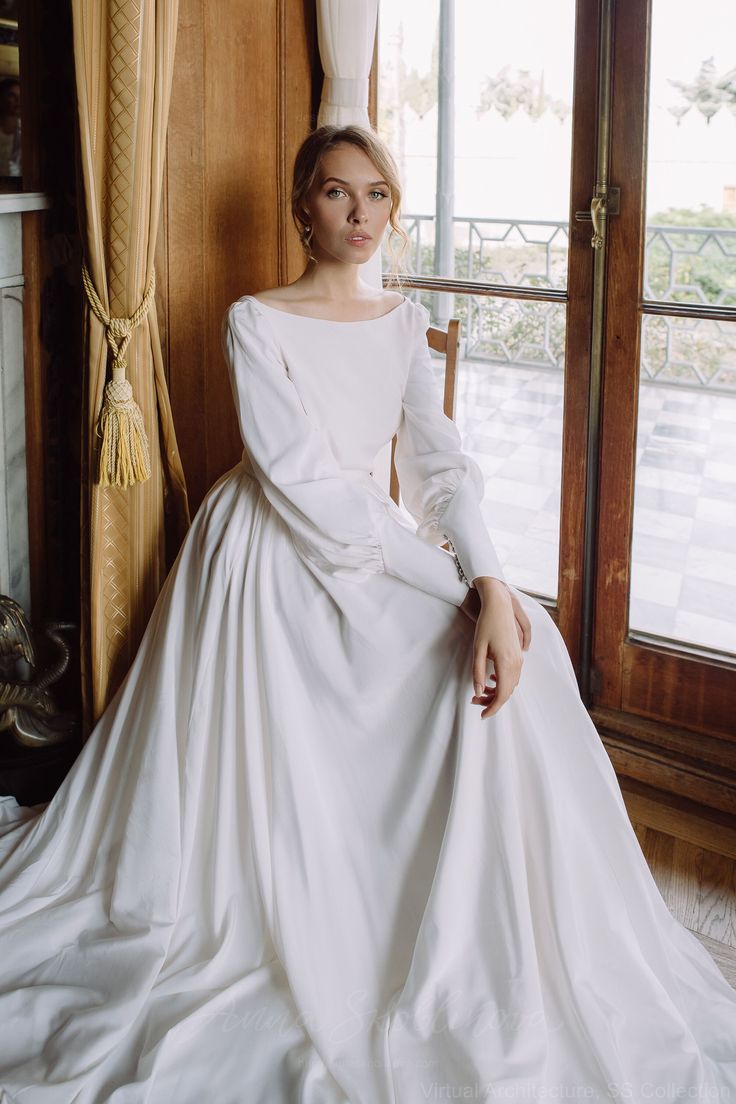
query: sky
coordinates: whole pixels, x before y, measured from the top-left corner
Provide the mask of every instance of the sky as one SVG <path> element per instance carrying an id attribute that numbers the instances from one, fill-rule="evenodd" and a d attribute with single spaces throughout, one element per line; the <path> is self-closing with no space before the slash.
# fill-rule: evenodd
<path id="1" fill-rule="evenodd" d="M 543 73 L 545 91 L 550 97 L 572 103 L 574 0 L 516 0 L 513 5 L 492 0 L 456 0 L 456 207 L 457 213 L 567 219 L 569 203 L 570 121 L 531 128 L 518 114 L 506 125 L 479 124 L 474 112 L 486 77 L 508 66 L 511 72 L 528 69 L 535 77 Z M 736 67 L 736 0 L 653 0 L 648 209 L 705 204 L 721 208 L 725 187 L 736 185 L 736 115 L 723 109 L 708 127 L 693 109 L 679 127 L 667 108 L 682 102 L 679 92 L 669 84 L 668 78 L 692 81 L 705 58 L 713 57 L 719 74 Z M 403 27 L 402 55 L 407 68 L 428 71 L 440 0 L 382 0 L 379 9 L 379 66 L 396 52 L 400 23 Z M 404 169 L 408 208 L 430 214 L 435 190 L 436 117 L 413 121 L 414 133 L 406 135 Z"/>

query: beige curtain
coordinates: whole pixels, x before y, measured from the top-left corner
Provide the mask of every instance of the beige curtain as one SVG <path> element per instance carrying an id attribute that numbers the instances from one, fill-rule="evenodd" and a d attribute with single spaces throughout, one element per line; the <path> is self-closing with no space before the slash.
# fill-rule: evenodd
<path id="1" fill-rule="evenodd" d="M 316 0 L 318 43 L 324 78 L 316 126 L 328 124 L 343 125 L 356 124 L 372 130 L 368 113 L 369 78 L 375 43 L 378 15 L 378 0 Z M 361 278 L 378 289 L 382 286 L 381 250 L 377 250 L 361 267 Z"/>
<path id="2" fill-rule="evenodd" d="M 108 318 L 129 320 L 138 314 L 154 279 L 154 253 L 159 218 L 166 135 L 179 0 L 72 0 L 73 26 L 83 194 L 83 245 L 90 286 L 86 293 Z M 177 446 L 164 371 L 154 299 L 132 330 L 125 354 L 125 374 L 141 413 L 150 457 L 150 474 L 129 485 L 100 484 L 100 417 L 106 380 L 111 379 L 107 328 L 87 302 L 85 320 L 84 398 L 82 454 L 81 613 L 82 680 L 85 736 L 89 733 L 129 669 L 163 581 L 190 523 L 186 486 Z M 120 341 L 121 328 L 111 330 Z"/>
<path id="3" fill-rule="evenodd" d="M 340 125 L 355 124 L 370 128 L 368 112 L 369 78 L 374 48 L 378 14 L 378 0 L 318 0 L 316 9 L 318 40 L 324 78 L 317 125 L 332 124 Z"/>

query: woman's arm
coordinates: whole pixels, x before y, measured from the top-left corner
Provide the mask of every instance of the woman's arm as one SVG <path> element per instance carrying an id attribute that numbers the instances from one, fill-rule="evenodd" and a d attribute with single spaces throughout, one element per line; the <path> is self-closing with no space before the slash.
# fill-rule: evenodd
<path id="1" fill-rule="evenodd" d="M 244 446 L 263 492 L 290 530 L 296 551 L 309 566 L 357 583 L 376 573 L 386 572 L 459 607 L 467 591 L 449 554 L 418 538 L 394 504 L 366 471 L 365 478 L 350 478 L 340 467 L 323 430 L 306 413 L 271 330 L 271 325 L 252 298 L 246 296 L 229 307 L 224 318 L 222 336 Z"/>
<path id="2" fill-rule="evenodd" d="M 417 535 L 433 544 L 449 543 L 469 585 L 481 577 L 493 577 L 503 581 L 503 572 L 479 506 L 484 494 L 484 478 L 479 466 L 463 449 L 460 434 L 455 422 L 444 414 L 440 391 L 432 369 L 432 361 L 425 333 L 429 325 L 429 313 L 422 304 L 412 304 L 415 313 L 412 352 L 403 395 L 403 410 L 394 457 L 403 501 L 418 524 Z"/>
<path id="3" fill-rule="evenodd" d="M 438 544 L 447 539 L 463 572 L 478 597 L 466 596 L 462 610 L 476 620 L 473 659 L 474 700 L 484 705 L 483 718 L 497 712 L 513 691 L 521 674 L 522 649 L 528 647 L 531 637 L 529 621 L 514 594 L 505 584 L 502 570 L 479 506 L 484 494 L 484 477 L 477 463 L 463 451 L 460 434 L 455 422 L 444 414 L 426 337 L 430 314 L 422 305 L 414 304 L 416 328 L 411 360 L 404 392 L 402 421 L 398 431 L 395 459 L 402 497 L 418 524 L 418 536 Z M 494 663 L 494 686 L 486 688 L 486 666 L 489 659 Z"/>

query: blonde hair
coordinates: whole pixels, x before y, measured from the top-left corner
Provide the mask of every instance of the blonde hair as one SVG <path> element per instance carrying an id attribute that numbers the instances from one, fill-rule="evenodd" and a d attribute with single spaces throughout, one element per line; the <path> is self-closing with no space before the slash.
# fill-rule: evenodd
<path id="1" fill-rule="evenodd" d="M 388 248 L 391 260 L 390 274 L 392 283 L 401 286 L 399 266 L 410 239 L 400 222 L 401 184 L 398 169 L 389 147 L 375 132 L 360 126 L 351 124 L 343 126 L 324 125 L 311 132 L 301 144 L 294 161 L 291 200 L 292 215 L 303 249 L 308 260 L 316 260 L 311 253 L 311 228 L 302 216 L 305 200 L 316 178 L 323 155 L 339 144 L 350 144 L 360 149 L 369 157 L 389 186 L 390 192 L 389 233 Z M 400 245 L 397 251 L 396 244 L 398 238 Z"/>

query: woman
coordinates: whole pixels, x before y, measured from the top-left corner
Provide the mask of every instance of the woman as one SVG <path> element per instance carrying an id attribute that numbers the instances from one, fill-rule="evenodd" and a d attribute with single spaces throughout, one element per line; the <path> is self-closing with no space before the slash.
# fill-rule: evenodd
<path id="1" fill-rule="evenodd" d="M 479 510 L 483 479 L 440 406 L 426 344 L 427 311 L 393 292 L 370 289 L 359 269 L 398 219 L 400 188 L 391 154 L 375 135 L 358 127 L 324 127 L 309 136 L 295 159 L 293 212 L 309 255 L 305 273 L 290 286 L 240 297 L 226 312 L 223 338 L 244 445 L 243 459 L 208 491 L 162 590 L 134 663 L 57 795 L 44 812 L 21 810 L 6 832 L 0 884 L 0 1079 L 5 1101 L 147 1104 L 397 1104 L 527 1093 L 650 1101 L 736 1089 L 736 996 L 698 941 L 667 911 L 638 845 L 610 761 L 580 700 L 564 643 L 540 604 L 506 586 Z M 373 460 L 394 434 L 401 491 L 418 530 L 373 478 Z"/>

